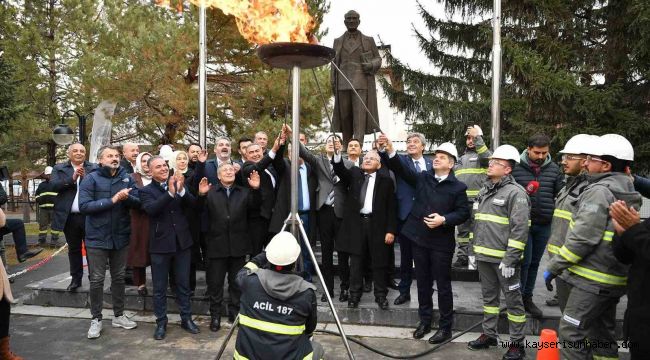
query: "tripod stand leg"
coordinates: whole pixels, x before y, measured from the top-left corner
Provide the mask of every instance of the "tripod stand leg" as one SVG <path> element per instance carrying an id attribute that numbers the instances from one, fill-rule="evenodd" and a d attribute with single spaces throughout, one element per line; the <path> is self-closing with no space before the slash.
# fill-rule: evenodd
<path id="1" fill-rule="evenodd" d="M 354 356 L 351 349 L 345 333 L 337 313 L 334 306 L 331 296 L 328 290 L 314 254 L 309 243 L 309 240 L 306 233 L 301 220 L 295 213 L 294 218 L 298 225 L 300 232 L 302 235 L 302 239 L 308 251 L 314 265 L 314 269 L 315 269 L 326 296 L 327 300 L 341 337 L 343 341 L 347 351 L 349 359 L 353 360 Z"/>
<path id="2" fill-rule="evenodd" d="M 238 326 L 239 320 L 239 313 L 233 322 L 232 326 L 224 340 L 221 346 L 216 358 L 217 360 L 221 359 L 221 357 L 231 337 L 234 332 L 235 328 Z"/>

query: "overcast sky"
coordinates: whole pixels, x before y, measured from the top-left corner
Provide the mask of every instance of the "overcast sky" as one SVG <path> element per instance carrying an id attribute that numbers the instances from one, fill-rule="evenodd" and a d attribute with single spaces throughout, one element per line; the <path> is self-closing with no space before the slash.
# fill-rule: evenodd
<path id="1" fill-rule="evenodd" d="M 329 34 L 320 40 L 323 45 L 332 46 L 335 38 L 347 31 L 343 22 L 345 13 L 350 10 L 355 10 L 359 12 L 361 21 L 359 29 L 363 34 L 373 37 L 378 46 L 380 38 L 387 45 L 391 45 L 392 54 L 410 66 L 425 71 L 431 71 L 431 65 L 420 51 L 413 30 L 413 25 L 422 32 L 426 32 L 426 27 L 417 11 L 416 0 L 331 0 L 330 12 L 324 17 L 323 28 L 329 28 Z M 442 6 L 432 1 L 421 1 L 430 4 L 426 6 L 428 10 L 440 16 L 445 16 Z"/>

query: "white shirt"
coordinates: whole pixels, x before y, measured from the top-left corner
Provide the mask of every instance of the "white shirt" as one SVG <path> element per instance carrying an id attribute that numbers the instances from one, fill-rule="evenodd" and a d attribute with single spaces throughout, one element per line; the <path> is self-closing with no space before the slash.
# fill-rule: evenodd
<path id="1" fill-rule="evenodd" d="M 372 205 L 373 199 L 374 189 L 377 172 L 372 173 L 367 175 L 369 175 L 367 188 L 363 206 L 360 211 L 361 214 L 371 214 L 373 211 Z"/>
<path id="2" fill-rule="evenodd" d="M 80 213 L 79 204 L 79 192 L 81 177 L 77 177 L 76 182 L 77 189 L 76 190 L 76 194 L 71 207 L 71 213 Z M 73 170 L 75 173 L 77 169 L 83 165 L 75 167 L 73 164 Z"/>
<path id="3" fill-rule="evenodd" d="M 301 185 L 302 194 L 299 195 L 302 197 L 302 202 L 303 208 L 299 209 L 300 211 L 305 210 L 310 210 L 310 206 L 309 191 L 308 182 L 307 169 L 305 164 L 301 164 L 299 168 Z"/>
<path id="4" fill-rule="evenodd" d="M 440 179 L 437 181 L 441 182 L 445 180 L 448 176 L 449 175 L 445 175 L 441 176 L 435 175 L 436 179 Z"/>
<path id="5" fill-rule="evenodd" d="M 414 166 L 417 170 L 417 166 L 416 168 L 415 165 L 416 162 L 419 163 L 419 164 L 421 171 L 425 171 L 427 170 L 426 163 L 424 160 L 424 157 L 419 157 L 421 158 L 417 160 L 413 159 L 412 160 L 414 164 Z"/>

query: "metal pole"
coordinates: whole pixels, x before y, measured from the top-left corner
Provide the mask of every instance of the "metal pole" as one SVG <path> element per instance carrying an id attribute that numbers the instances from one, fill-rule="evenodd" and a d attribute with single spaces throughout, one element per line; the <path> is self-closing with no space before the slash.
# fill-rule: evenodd
<path id="1" fill-rule="evenodd" d="M 299 136 L 300 128 L 299 124 L 300 120 L 300 90 L 301 68 L 298 66 L 294 66 L 292 70 L 292 151 L 290 155 L 291 157 L 291 197 L 290 202 L 292 219 L 291 228 L 291 233 L 299 240 L 300 233 L 297 225 L 298 211 L 298 186 L 299 148 Z"/>
<path id="2" fill-rule="evenodd" d="M 199 87 L 199 142 L 202 148 L 206 150 L 206 72 L 206 8 L 205 1 L 201 0 L 199 7 Z"/>
<path id="3" fill-rule="evenodd" d="M 85 115 L 80 115 L 82 116 L 78 116 L 79 124 L 79 142 L 80 144 L 85 146 L 86 137 L 85 134 L 87 116 Z"/>
<path id="4" fill-rule="evenodd" d="M 494 149 L 500 145 L 500 92 L 501 70 L 501 0 L 494 0 L 493 25 L 493 42 L 492 75 L 492 104 L 491 108 L 492 130 L 492 145 Z"/>

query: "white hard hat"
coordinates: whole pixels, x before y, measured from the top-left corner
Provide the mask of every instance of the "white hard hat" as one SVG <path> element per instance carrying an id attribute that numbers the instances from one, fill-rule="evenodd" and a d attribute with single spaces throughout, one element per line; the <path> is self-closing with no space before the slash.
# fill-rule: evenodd
<path id="1" fill-rule="evenodd" d="M 458 153 L 456 148 L 455 145 L 449 142 L 446 142 L 437 147 L 437 148 L 434 153 L 436 153 L 439 151 L 444 152 L 454 157 L 454 160 L 457 161 L 458 157 Z"/>
<path id="2" fill-rule="evenodd" d="M 271 264 L 279 266 L 285 266 L 295 262 L 300 254 L 301 249 L 295 237 L 290 232 L 282 231 L 274 236 L 266 247 L 266 257 Z"/>
<path id="3" fill-rule="evenodd" d="M 584 134 L 577 134 L 568 140 L 565 145 L 563 149 L 559 151 L 559 153 L 566 154 L 586 154 L 585 150 L 589 149 L 588 148 L 588 144 L 592 139 L 590 135 Z"/>
<path id="4" fill-rule="evenodd" d="M 166 161 L 172 160 L 171 159 L 173 155 L 173 149 L 168 145 L 162 145 L 159 152 L 159 156 L 160 156 Z"/>
<path id="5" fill-rule="evenodd" d="M 601 155 L 603 150 L 600 141 L 600 136 L 594 135 L 589 135 L 583 140 L 581 140 L 582 144 L 582 150 L 581 154 L 592 155 L 597 156 Z"/>
<path id="6" fill-rule="evenodd" d="M 44 170 L 43 174 L 46 175 L 50 175 L 52 173 L 53 169 L 51 166 L 47 166 Z"/>
<path id="7" fill-rule="evenodd" d="M 521 155 L 515 147 L 511 145 L 502 145 L 496 148 L 492 155 L 489 159 L 497 158 L 495 159 L 512 160 L 519 164 Z"/>
<path id="8" fill-rule="evenodd" d="M 473 128 L 477 129 L 477 135 L 479 136 L 483 136 L 483 132 L 480 126 L 478 125 L 474 125 Z M 465 134 L 465 136 L 468 136 L 469 134 L 469 129 L 468 129 Z"/>
<path id="9" fill-rule="evenodd" d="M 602 156 L 611 156 L 617 159 L 621 160 L 634 161 L 634 150 L 632 144 L 624 137 L 620 135 L 616 134 L 607 134 L 600 137 L 600 146 L 602 150 L 599 155 Z"/>

